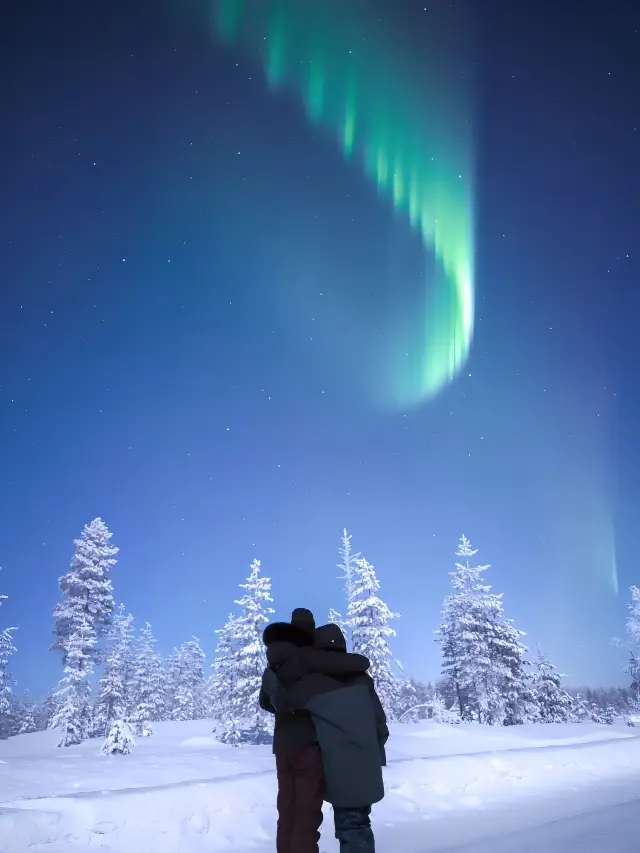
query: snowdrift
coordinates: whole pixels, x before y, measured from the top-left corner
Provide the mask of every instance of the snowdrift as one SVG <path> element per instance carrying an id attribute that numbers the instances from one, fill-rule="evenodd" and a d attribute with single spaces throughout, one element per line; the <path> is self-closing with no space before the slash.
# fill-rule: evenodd
<path id="1" fill-rule="evenodd" d="M 88 741 L 77 747 L 57 749 L 55 731 L 18 736 L 0 744 L 0 851 L 11 853 L 74 851 L 87 848 L 120 853 L 185 853 L 272 849 L 275 820 L 275 773 L 269 747 L 227 747 L 212 740 L 210 721 L 156 724 L 154 737 L 139 740 L 131 756 L 102 756 L 100 741 Z M 575 790 L 591 783 L 640 777 L 640 737 L 627 726 L 571 725 L 531 725 L 509 728 L 489 728 L 471 725 L 448 727 L 432 722 L 393 726 L 386 777 L 387 797 L 373 811 L 377 829 L 412 821 L 427 821 L 460 810 L 468 814 L 527 795 Z M 322 850 L 335 851 L 329 820 Z"/>

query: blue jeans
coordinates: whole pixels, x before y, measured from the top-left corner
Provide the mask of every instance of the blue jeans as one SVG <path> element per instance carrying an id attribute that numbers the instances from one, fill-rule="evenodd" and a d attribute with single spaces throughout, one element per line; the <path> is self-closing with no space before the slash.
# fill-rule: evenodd
<path id="1" fill-rule="evenodd" d="M 340 842 L 340 853 L 375 853 L 375 841 L 370 820 L 371 806 L 358 808 L 342 808 L 334 807 L 334 814 L 335 836 Z"/>

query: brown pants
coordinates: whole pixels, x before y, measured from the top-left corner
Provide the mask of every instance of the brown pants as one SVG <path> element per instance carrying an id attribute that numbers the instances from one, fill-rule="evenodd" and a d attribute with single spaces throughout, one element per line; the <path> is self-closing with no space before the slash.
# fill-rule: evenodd
<path id="1" fill-rule="evenodd" d="M 278 817 L 276 841 L 276 853 L 318 853 L 319 829 L 323 820 L 322 810 L 324 786 L 323 769 L 319 745 L 305 747 L 292 755 L 276 754 L 276 763 L 278 787 L 277 801 Z"/>

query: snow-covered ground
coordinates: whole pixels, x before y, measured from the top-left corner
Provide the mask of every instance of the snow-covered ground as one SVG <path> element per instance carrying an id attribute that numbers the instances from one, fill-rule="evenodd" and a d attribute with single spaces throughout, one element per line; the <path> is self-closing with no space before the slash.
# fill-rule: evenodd
<path id="1" fill-rule="evenodd" d="M 216 742 L 211 735 L 211 721 L 156 724 L 154 737 L 139 740 L 132 755 L 109 757 L 100 754 L 101 741 L 89 741 L 76 748 L 57 749 L 55 731 L 18 736 L 0 744 L 0 852 L 13 853 L 100 850 L 115 853 L 211 853 L 273 850 L 275 815 L 275 779 L 273 758 L 268 747 L 229 748 Z M 633 728 L 590 724 L 532 725 L 508 728 L 489 728 L 471 725 L 451 727 L 431 722 L 393 727 L 389 750 L 385 800 L 373 809 L 380 852 L 411 853 L 438 849 L 438 839 L 454 839 L 454 829 L 474 823 L 490 828 L 495 808 L 508 809 L 530 796 L 551 814 L 559 798 L 572 794 L 584 801 L 592 790 L 619 789 L 622 785 L 640 792 L 640 739 Z M 329 813 L 321 850 L 335 853 Z"/>

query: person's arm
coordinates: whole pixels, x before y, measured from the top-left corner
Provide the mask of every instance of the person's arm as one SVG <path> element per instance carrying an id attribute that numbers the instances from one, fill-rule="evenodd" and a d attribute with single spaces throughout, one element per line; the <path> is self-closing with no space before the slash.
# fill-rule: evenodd
<path id="1" fill-rule="evenodd" d="M 308 674 L 315 673 L 331 677 L 338 677 L 366 673 L 370 665 L 369 659 L 360 654 L 331 651 L 309 648 L 303 648 L 278 668 L 278 677 L 284 686 L 289 686 Z"/>
<path id="2" fill-rule="evenodd" d="M 271 703 L 267 694 L 265 690 L 261 687 L 259 694 L 259 705 L 261 709 L 269 713 L 275 714 L 275 709 Z"/>
<path id="3" fill-rule="evenodd" d="M 261 688 L 259 694 L 259 704 L 262 709 L 270 713 L 276 714 L 280 690 L 282 690 L 282 686 L 274 672 L 268 666 L 263 673 Z"/>
<path id="4" fill-rule="evenodd" d="M 389 732 L 386 715 L 375 688 L 373 680 L 367 675 L 370 693 L 373 705 L 378 741 L 381 747 L 384 748 L 389 738 Z"/>

